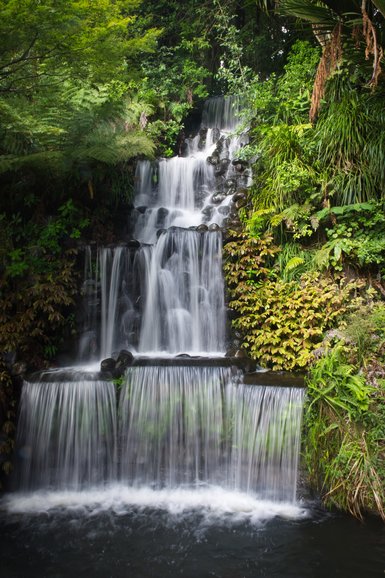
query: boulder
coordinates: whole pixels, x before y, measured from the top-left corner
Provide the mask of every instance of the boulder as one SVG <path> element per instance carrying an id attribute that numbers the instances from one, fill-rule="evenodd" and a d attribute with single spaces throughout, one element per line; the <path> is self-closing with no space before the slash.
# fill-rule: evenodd
<path id="1" fill-rule="evenodd" d="M 226 196 L 225 194 L 217 193 L 211 198 L 211 202 L 212 202 L 216 204 L 222 203 L 226 198 Z"/>
<path id="2" fill-rule="evenodd" d="M 122 373 L 129 367 L 133 364 L 134 358 L 133 353 L 127 350 L 121 350 L 118 355 L 115 366 L 115 371 L 120 371 L 118 372 Z"/>
<path id="3" fill-rule="evenodd" d="M 113 372 L 115 369 L 116 363 L 115 359 L 111 358 L 106 358 L 102 360 L 100 364 L 100 370 L 102 373 L 107 372 Z"/>

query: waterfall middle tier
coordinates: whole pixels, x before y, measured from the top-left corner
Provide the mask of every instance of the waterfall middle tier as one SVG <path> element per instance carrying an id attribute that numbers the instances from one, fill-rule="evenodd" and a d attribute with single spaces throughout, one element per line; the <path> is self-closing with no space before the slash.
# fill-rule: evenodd
<path id="1" fill-rule="evenodd" d="M 137 241 L 131 247 L 99 248 L 96 283 L 100 283 L 101 306 L 99 350 L 101 357 L 108 357 L 120 349 L 128 349 L 136 353 L 159 356 L 186 353 L 191 355 L 220 356 L 225 353 L 225 314 L 221 227 L 230 213 L 232 197 L 237 187 L 248 185 L 249 176 L 242 165 L 233 165 L 235 152 L 243 144 L 245 136 L 232 136 L 231 131 L 236 127 L 237 99 L 214 98 L 207 101 L 203 114 L 204 121 L 197 135 L 185 141 L 185 156 L 155 161 L 143 160 L 137 164 L 135 207 L 132 217 L 133 238 Z"/>

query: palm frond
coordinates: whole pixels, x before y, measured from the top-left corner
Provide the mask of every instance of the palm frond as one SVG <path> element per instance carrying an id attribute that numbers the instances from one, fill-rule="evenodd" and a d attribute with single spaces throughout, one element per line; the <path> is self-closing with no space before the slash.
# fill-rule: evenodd
<path id="1" fill-rule="evenodd" d="M 304 20 L 319 28 L 328 30 L 332 30 L 338 21 L 338 14 L 325 3 L 315 2 L 311 0 L 281 0 L 279 7 L 279 12 L 285 16 L 293 16 L 302 20 Z"/>

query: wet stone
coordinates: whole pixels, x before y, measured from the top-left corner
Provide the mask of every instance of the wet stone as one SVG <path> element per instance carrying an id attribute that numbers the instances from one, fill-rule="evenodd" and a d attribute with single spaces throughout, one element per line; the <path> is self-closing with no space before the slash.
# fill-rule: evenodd
<path id="1" fill-rule="evenodd" d="M 226 198 L 227 195 L 219 193 L 214 195 L 213 196 L 211 199 L 212 202 L 216 204 L 222 203 Z"/>
<path id="2" fill-rule="evenodd" d="M 127 247 L 132 248 L 140 248 L 141 245 L 140 242 L 134 239 L 132 239 L 127 242 Z"/>
<path id="3" fill-rule="evenodd" d="M 235 202 L 239 200 L 245 200 L 247 196 L 246 192 L 244 191 L 239 191 L 234 195 L 233 200 Z"/>
<path id="4" fill-rule="evenodd" d="M 111 358 L 106 358 L 102 360 L 100 364 L 100 371 L 103 372 L 109 372 L 114 371 L 116 366 L 116 362 L 115 359 Z"/>
<path id="5" fill-rule="evenodd" d="M 211 206 L 207 206 L 202 210 L 202 214 L 208 218 L 209 219 L 211 218 L 214 208 Z"/>
<path id="6" fill-rule="evenodd" d="M 214 154 L 208 157 L 207 157 L 206 161 L 210 164 L 214 166 L 218 164 L 220 159 L 219 160 L 219 155 L 216 155 L 214 152 Z"/>
<path id="7" fill-rule="evenodd" d="M 230 160 L 228 159 L 222 159 L 217 165 L 215 169 L 215 174 L 216 176 L 220 176 L 225 175 L 228 169 L 229 163 L 230 165 Z"/>
<path id="8" fill-rule="evenodd" d="M 134 358 L 133 353 L 127 350 L 121 350 L 118 355 L 115 366 L 115 371 L 118 370 L 123 372 L 126 368 L 130 367 L 133 363 Z"/>

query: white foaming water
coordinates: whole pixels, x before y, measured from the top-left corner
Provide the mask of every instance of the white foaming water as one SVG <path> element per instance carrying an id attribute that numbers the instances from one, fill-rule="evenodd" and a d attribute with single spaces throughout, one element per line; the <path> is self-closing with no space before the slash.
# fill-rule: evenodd
<path id="1" fill-rule="evenodd" d="M 247 137 L 231 134 L 239 122 L 240 100 L 234 97 L 208 99 L 204 108 L 201 132 L 195 137 L 186 139 L 187 156 L 163 159 L 157 163 L 142 161 L 138 163 L 136 174 L 136 193 L 135 206 L 140 209 L 136 219 L 134 235 L 140 242 L 155 243 L 157 230 L 176 226 L 187 228 L 204 223 L 222 226 L 227 213 L 225 208 L 232 198 L 214 202 L 216 182 L 214 165 L 221 160 L 228 168 L 221 172 L 227 179 L 234 174 L 231 162 L 235 157 L 237 152 L 247 141 Z M 209 162 L 218 144 L 220 143 L 218 160 L 213 164 Z M 203 130 L 204 136 L 200 135 Z"/>
<path id="2" fill-rule="evenodd" d="M 24 384 L 17 438 L 16 480 L 19 490 L 30 492 L 8 496 L 3 503 L 8 512 L 42 513 L 58 510 L 72 510 L 93 515 L 110 509 L 117 514 L 160 509 L 174 515 L 185 516 L 196 513 L 209 523 L 227 520 L 259 522 L 275 516 L 296 517 L 305 515 L 296 503 L 296 491 L 303 390 L 295 388 L 254 387 L 241 384 L 241 373 L 227 367 L 150 366 L 128 368 L 117 408 L 114 384 L 80 376 L 66 379 Z M 237 124 L 239 101 L 232 99 L 211 99 L 205 107 L 200 135 L 187 141 L 187 157 L 137 164 L 136 239 L 125 246 L 98 249 L 97 266 L 91 265 L 91 251 L 87 249 L 85 294 L 87 303 L 80 360 L 95 361 L 98 353 L 105 358 L 124 348 L 138 353 L 142 356 L 171 357 L 179 354 L 223 356 L 225 348 L 225 314 L 221 232 L 214 230 L 188 230 L 201 224 L 222 224 L 231 203 L 227 179 L 236 172 L 231 163 L 243 138 L 229 136 Z M 95 331 L 99 321 L 100 337 Z M 220 190 L 213 194 L 220 180 Z"/>
<path id="3" fill-rule="evenodd" d="M 224 285 L 222 269 L 222 235 L 214 226 L 221 226 L 230 212 L 234 183 L 227 188 L 228 178 L 235 170 L 230 162 L 242 144 L 242 137 L 229 135 L 238 123 L 239 99 L 230 97 L 209 99 L 205 105 L 203 126 L 197 136 L 187 140 L 187 156 L 161 160 L 157 162 L 141 161 L 137 164 L 134 241 L 127 247 L 99 248 L 95 267 L 91 263 L 91 254 L 88 249 L 85 270 L 87 276 L 84 291 L 86 298 L 84 327 L 79 349 L 79 362 L 106 358 L 123 349 L 144 355 L 176 355 L 182 353 L 193 355 L 225 355 L 225 324 Z M 212 225 L 211 230 L 192 230 L 201 225 Z"/>
<path id="4" fill-rule="evenodd" d="M 120 478 L 135 486 L 172 487 L 187 484 L 206 483 L 237 491 L 255 493 L 266 499 L 295 502 L 301 421 L 304 392 L 302 388 L 284 388 L 261 386 L 246 386 L 240 383 L 241 375 L 230 368 L 216 367 L 155 367 L 133 367 L 127 374 L 127 382 L 121 393 L 119 408 L 120 421 L 119 436 L 121 441 Z"/>
<path id="5" fill-rule="evenodd" d="M 141 353 L 165 350 L 175 354 L 183 352 L 193 354 L 202 351 L 219 353 L 224 351 L 225 329 L 224 285 L 222 273 L 222 253 L 221 236 L 210 232 L 201 233 L 176 229 L 162 234 L 152 252 L 148 270 L 146 286 L 152 289 L 146 293 L 143 312 L 138 351 Z"/>
<path id="6" fill-rule="evenodd" d="M 241 384 L 241 372 L 229 367 L 141 366 L 127 369 L 126 382 L 122 387 L 117 411 L 114 385 L 110 382 L 81 380 L 75 375 L 76 381 L 56 381 L 27 382 L 23 386 L 17 441 L 16 479 L 20 490 L 53 489 L 79 490 L 99 484 L 103 485 L 118 481 L 135 488 L 145 487 L 174 490 L 180 487 L 199 488 L 202 484 L 219 486 L 227 490 L 243 491 L 267 500 L 295 502 L 300 428 L 304 391 L 299 388 L 254 387 Z"/>
<path id="7" fill-rule="evenodd" d="M 125 515 L 136 511 L 163 510 L 172 516 L 185 517 L 199 513 L 206 524 L 235 523 L 249 522 L 255 525 L 275 517 L 290 519 L 304 518 L 308 515 L 306 509 L 300 505 L 291 503 L 262 500 L 257 496 L 228 490 L 214 486 L 203 486 L 192 489 L 186 488 L 165 489 L 155 490 L 149 487 L 134 488 L 116 484 L 103 488 L 90 488 L 86 491 L 42 491 L 26 494 L 17 494 L 5 496 L 0 507 L 13 514 L 29 514 L 34 515 L 54 513 L 56 511 L 69 511 L 91 516 L 106 512 L 112 512 L 118 515 Z"/>
<path id="8" fill-rule="evenodd" d="M 111 382 L 80 380 L 74 381 L 24 383 L 21 397 L 17 437 L 17 459 L 16 470 L 18 487 L 25 490 L 44 487 L 67 488 L 79 489 L 102 482 L 116 480 L 116 423 L 115 388 Z"/>

